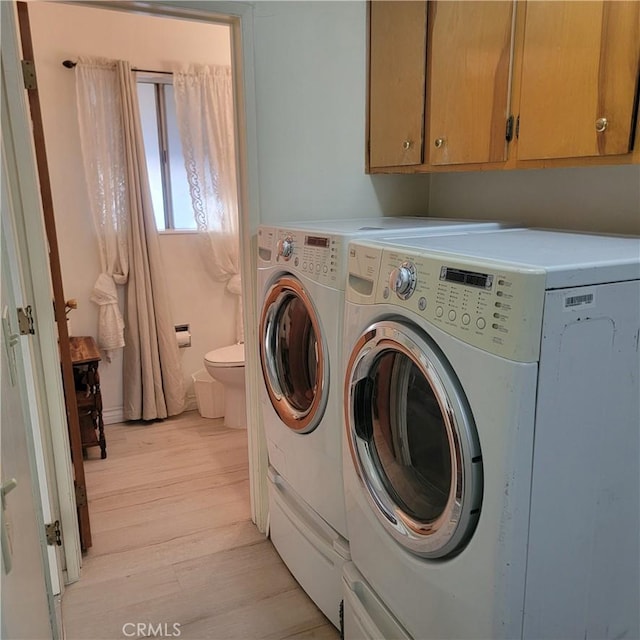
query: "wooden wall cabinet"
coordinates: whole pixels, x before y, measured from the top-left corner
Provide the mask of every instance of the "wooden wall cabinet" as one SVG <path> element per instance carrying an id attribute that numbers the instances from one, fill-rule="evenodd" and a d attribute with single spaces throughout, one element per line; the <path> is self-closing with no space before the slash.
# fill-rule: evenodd
<path id="1" fill-rule="evenodd" d="M 369 4 L 370 39 L 369 44 L 369 160 L 371 167 L 419 165 L 423 163 L 423 153 L 425 97 L 427 6 L 426 1 L 376 2 Z"/>
<path id="2" fill-rule="evenodd" d="M 590 1 L 528 2 L 526 6 L 521 76 L 518 149 L 518 159 L 571 158 L 627 154 L 631 151 L 635 114 L 640 52 L 640 1 Z"/>
<path id="3" fill-rule="evenodd" d="M 374 0 L 369 3 L 369 73 L 367 171 L 372 172 L 414 172 L 614 164 L 640 162 L 640 134 L 636 129 L 640 64 L 640 3 L 636 0 L 539 1 L 442 0 Z"/>

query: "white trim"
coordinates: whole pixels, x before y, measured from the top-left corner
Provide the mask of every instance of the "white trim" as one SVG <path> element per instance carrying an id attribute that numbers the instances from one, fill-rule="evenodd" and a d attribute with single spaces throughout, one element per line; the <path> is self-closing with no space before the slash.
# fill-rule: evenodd
<path id="1" fill-rule="evenodd" d="M 121 406 L 114 408 L 103 410 L 103 421 L 105 425 L 116 424 L 124 422 L 124 409 L 122 405 Z M 108 437 L 107 440 L 108 443 Z"/>
<path id="2" fill-rule="evenodd" d="M 67 583 L 76 581 L 80 577 L 81 556 L 71 459 L 60 367 L 55 320 L 53 312 L 48 247 L 44 227 L 30 116 L 22 81 L 16 3 L 2 1 L 2 67 L 6 84 L 8 110 L 3 115 L 3 136 L 11 136 L 17 169 L 15 197 L 21 202 L 24 217 L 15 221 L 23 272 L 35 312 L 36 335 L 33 344 L 34 371 L 38 375 L 34 382 L 38 390 L 38 403 L 44 431 L 50 433 L 50 441 L 43 439 L 44 457 L 52 461 L 55 477 L 54 489 L 57 486 L 57 504 L 52 505 L 59 511 L 63 538 L 63 550 L 65 562 L 65 579 Z"/>

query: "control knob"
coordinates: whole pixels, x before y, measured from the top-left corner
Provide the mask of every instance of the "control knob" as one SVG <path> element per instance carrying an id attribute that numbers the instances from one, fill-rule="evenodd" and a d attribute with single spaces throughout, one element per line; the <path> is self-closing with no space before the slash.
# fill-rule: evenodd
<path id="1" fill-rule="evenodd" d="M 409 298 L 413 293 L 415 289 L 417 280 L 415 265 L 409 261 L 405 261 L 400 266 L 393 269 L 390 274 L 389 279 L 389 288 L 394 291 L 399 298 L 405 300 Z"/>
<path id="2" fill-rule="evenodd" d="M 289 236 L 288 236 L 279 240 L 277 246 L 278 255 L 282 257 L 286 260 L 290 259 L 293 252 L 293 239 Z"/>

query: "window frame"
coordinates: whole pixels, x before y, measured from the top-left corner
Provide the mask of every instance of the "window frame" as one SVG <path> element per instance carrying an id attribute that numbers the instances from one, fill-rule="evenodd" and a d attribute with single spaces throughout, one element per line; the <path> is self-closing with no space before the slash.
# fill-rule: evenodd
<path id="1" fill-rule="evenodd" d="M 157 130 L 158 134 L 158 147 L 161 169 L 161 180 L 163 208 L 164 229 L 156 229 L 160 233 L 174 232 L 181 233 L 189 233 L 194 231 L 193 229 L 181 228 L 176 228 L 172 194 L 171 173 L 169 157 L 169 138 L 166 105 L 166 98 L 165 85 L 173 85 L 173 74 L 158 74 L 150 72 L 136 72 L 136 84 L 151 84 L 154 88 Z"/>

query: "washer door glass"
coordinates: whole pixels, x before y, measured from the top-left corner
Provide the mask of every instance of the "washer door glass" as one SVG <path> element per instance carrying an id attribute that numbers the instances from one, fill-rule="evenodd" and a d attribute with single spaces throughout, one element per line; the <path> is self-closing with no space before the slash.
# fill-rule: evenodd
<path id="1" fill-rule="evenodd" d="M 326 349 L 322 341 L 317 315 L 309 297 L 299 281 L 291 276 L 280 277 L 269 291 L 264 302 L 261 323 L 261 362 L 265 384 L 272 405 L 286 426 L 298 432 L 308 433 L 317 426 L 326 405 L 328 386 L 328 373 Z"/>
<path id="2" fill-rule="evenodd" d="M 361 337 L 350 359 L 347 371 L 345 398 L 348 440 L 353 461 L 374 511 L 390 534 L 412 552 L 428 557 L 439 558 L 459 552 L 473 533 L 479 514 L 482 495 L 482 460 L 473 418 L 455 373 L 434 343 L 417 329 L 397 322 L 385 321 L 374 325 Z"/>

